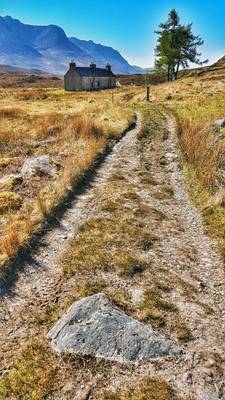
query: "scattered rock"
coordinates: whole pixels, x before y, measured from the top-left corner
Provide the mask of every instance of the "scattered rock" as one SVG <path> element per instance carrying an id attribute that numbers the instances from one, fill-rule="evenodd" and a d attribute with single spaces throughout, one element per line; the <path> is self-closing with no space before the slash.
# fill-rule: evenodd
<path id="1" fill-rule="evenodd" d="M 167 168 L 168 172 L 174 172 L 176 170 L 177 166 L 178 165 L 174 162 L 171 162 L 169 166 Z"/>
<path id="2" fill-rule="evenodd" d="M 213 378 L 214 378 L 212 370 L 209 368 L 204 368 L 203 371 L 203 373 L 205 377 L 205 381 L 209 383 L 212 383 L 213 382 Z"/>
<path id="3" fill-rule="evenodd" d="M 189 371 L 185 374 L 185 378 L 184 376 L 186 382 L 191 385 L 193 384 L 193 374 Z"/>
<path id="4" fill-rule="evenodd" d="M 133 287 L 130 291 L 131 293 L 132 300 L 134 303 L 138 303 L 142 301 L 144 297 L 144 294 L 142 289 Z"/>
<path id="5" fill-rule="evenodd" d="M 111 303 L 104 294 L 100 293 L 88 297 L 74 303 L 69 309 L 59 320 L 46 336 L 53 341 L 51 342 L 53 349 L 60 353 L 72 353 L 82 355 L 89 355 L 123 363 L 134 363 L 140 360 L 169 356 L 176 356 L 180 354 L 180 350 L 170 341 L 155 333 L 152 328 L 130 317 Z"/>
<path id="6" fill-rule="evenodd" d="M 57 166 L 58 164 L 54 161 L 52 157 L 48 155 L 45 155 L 34 158 L 30 158 L 25 161 L 22 168 L 21 173 L 24 178 L 28 178 L 34 176 L 38 176 L 49 175 L 51 176 L 56 174 L 57 172 Z"/>
<path id="7" fill-rule="evenodd" d="M 169 137 L 169 131 L 167 130 L 165 130 L 163 134 L 163 139 L 164 141 L 168 139 Z"/>
<path id="8" fill-rule="evenodd" d="M 215 121 L 215 125 L 220 127 L 223 128 L 225 127 L 225 118 L 223 119 L 219 119 Z"/>
<path id="9" fill-rule="evenodd" d="M 37 141 L 33 139 L 29 139 L 31 140 L 25 140 L 24 143 L 25 144 L 29 146 L 29 147 L 38 148 L 40 146 L 40 142 Z"/>
<path id="10" fill-rule="evenodd" d="M 172 152 L 169 152 L 165 154 L 165 158 L 170 162 L 171 162 L 177 159 L 178 158 L 176 154 Z"/>
<path id="11" fill-rule="evenodd" d="M 171 100 L 172 99 L 172 95 L 170 94 L 166 96 L 165 95 L 165 100 Z"/>
<path id="12" fill-rule="evenodd" d="M 164 156 L 163 155 L 160 159 L 160 165 L 164 166 L 165 164 L 166 166 L 167 162 Z"/>

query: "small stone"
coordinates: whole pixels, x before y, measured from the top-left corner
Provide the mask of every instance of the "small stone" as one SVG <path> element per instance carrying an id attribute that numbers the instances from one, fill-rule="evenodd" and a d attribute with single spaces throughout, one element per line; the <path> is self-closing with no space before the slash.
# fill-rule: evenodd
<path id="1" fill-rule="evenodd" d="M 219 119 L 215 121 L 215 125 L 221 127 L 225 127 L 225 118 L 223 119 Z"/>
<path id="2" fill-rule="evenodd" d="M 144 296 L 143 291 L 142 289 L 138 288 L 131 288 L 130 292 L 131 292 L 132 299 L 134 303 L 138 303 L 142 301 Z"/>
<path id="3" fill-rule="evenodd" d="M 160 161 L 160 165 L 166 165 L 166 160 L 164 156 L 162 157 L 161 157 Z"/>
<path id="4" fill-rule="evenodd" d="M 192 385 L 190 384 L 193 384 L 193 375 L 189 370 L 185 375 L 185 380 L 188 384 Z"/>
<path id="5" fill-rule="evenodd" d="M 211 369 L 207 368 L 205 368 L 204 371 L 205 374 L 211 377 L 213 377 L 213 373 Z"/>
<path id="6" fill-rule="evenodd" d="M 164 141 L 168 139 L 169 135 L 169 133 L 167 129 L 166 131 L 164 131 L 163 135 L 163 139 Z"/>

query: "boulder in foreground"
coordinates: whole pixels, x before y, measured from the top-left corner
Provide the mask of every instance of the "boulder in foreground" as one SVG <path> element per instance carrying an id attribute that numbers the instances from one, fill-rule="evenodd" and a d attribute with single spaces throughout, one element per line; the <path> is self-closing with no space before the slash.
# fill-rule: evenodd
<path id="1" fill-rule="evenodd" d="M 47 336 L 51 341 L 53 349 L 60 353 L 69 353 L 83 356 L 86 355 L 93 356 L 123 363 L 134 363 L 141 360 L 169 356 L 175 356 L 180 354 L 180 350 L 171 342 L 167 340 L 154 331 L 149 325 L 146 325 L 132 318 L 113 305 L 104 294 L 100 293 L 75 302 L 59 320 L 49 332 Z"/>

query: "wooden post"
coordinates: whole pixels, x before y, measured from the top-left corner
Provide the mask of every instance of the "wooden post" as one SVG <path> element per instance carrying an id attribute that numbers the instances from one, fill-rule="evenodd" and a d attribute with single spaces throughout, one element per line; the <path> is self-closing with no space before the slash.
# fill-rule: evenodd
<path id="1" fill-rule="evenodd" d="M 148 85 L 146 88 L 147 91 L 146 96 L 146 101 L 149 102 L 150 100 L 150 88 Z"/>

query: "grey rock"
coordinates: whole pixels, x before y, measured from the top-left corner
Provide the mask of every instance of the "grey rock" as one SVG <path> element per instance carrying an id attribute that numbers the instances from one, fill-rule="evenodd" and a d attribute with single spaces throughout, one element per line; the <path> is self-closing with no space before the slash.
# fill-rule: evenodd
<path id="1" fill-rule="evenodd" d="M 24 143 L 25 144 L 29 146 L 34 148 L 38 148 L 40 146 L 40 142 L 37 141 L 33 139 L 29 139 L 31 140 L 25 140 Z"/>
<path id="2" fill-rule="evenodd" d="M 164 141 L 168 139 L 169 137 L 169 131 L 167 130 L 166 129 L 163 133 L 163 137 L 162 138 Z"/>
<path id="3" fill-rule="evenodd" d="M 165 100 L 171 100 L 173 98 L 171 94 L 167 94 L 169 95 L 165 96 Z"/>
<path id="4" fill-rule="evenodd" d="M 187 383 L 191 385 L 193 384 L 193 376 L 191 372 L 189 370 L 185 375 L 185 377 L 184 378 Z"/>
<path id="5" fill-rule="evenodd" d="M 51 341 L 52 348 L 59 353 L 70 353 L 83 356 L 89 355 L 123 363 L 134 363 L 140 360 L 169 356 L 178 356 L 181 352 L 173 343 L 154 332 L 152 328 L 130 317 L 118 308 L 114 306 L 104 294 L 100 293 L 75 302 L 53 327 L 49 332 L 47 336 Z"/>
<path id="6" fill-rule="evenodd" d="M 172 162 L 177 159 L 177 155 L 175 153 L 169 152 L 165 154 L 165 157 L 168 162 Z"/>
<path id="7" fill-rule="evenodd" d="M 25 161 L 22 167 L 21 173 L 24 178 L 28 178 L 34 176 L 50 175 L 54 175 L 57 171 L 57 167 L 55 162 L 54 162 L 53 158 L 48 155 L 45 155 L 34 158 L 30 158 Z"/>
<path id="8" fill-rule="evenodd" d="M 132 301 L 135 303 L 138 303 L 142 301 L 144 297 L 144 294 L 142 289 L 138 288 L 134 288 L 136 287 L 132 288 L 131 288 L 130 292 L 131 292 Z"/>
<path id="9" fill-rule="evenodd" d="M 215 125 L 221 127 L 225 127 L 225 118 L 223 119 L 219 119 L 215 121 Z"/>

